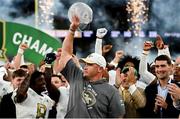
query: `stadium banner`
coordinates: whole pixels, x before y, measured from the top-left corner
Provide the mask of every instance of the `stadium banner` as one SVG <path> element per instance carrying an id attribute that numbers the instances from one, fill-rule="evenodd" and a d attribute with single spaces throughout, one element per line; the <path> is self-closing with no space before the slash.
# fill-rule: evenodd
<path id="1" fill-rule="evenodd" d="M 26 43 L 29 47 L 29 48 L 25 50 L 24 55 L 25 61 L 31 62 L 37 65 L 43 59 L 46 54 L 47 53 L 52 52 L 56 52 L 57 48 L 61 47 L 62 45 L 61 41 L 57 39 L 52 37 L 44 32 L 41 31 L 30 26 L 25 25 L 17 23 L 10 22 L 0 21 L 0 57 L 1 61 L 2 59 L 6 60 L 6 58 L 11 58 L 17 54 L 17 52 L 18 48 L 21 43 Z"/>

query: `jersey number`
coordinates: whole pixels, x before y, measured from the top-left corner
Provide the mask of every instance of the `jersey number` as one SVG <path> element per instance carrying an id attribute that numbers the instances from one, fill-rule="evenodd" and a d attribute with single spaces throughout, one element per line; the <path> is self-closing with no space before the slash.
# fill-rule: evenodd
<path id="1" fill-rule="evenodd" d="M 45 105 L 38 103 L 37 104 L 37 113 L 36 118 L 44 118 L 46 113 L 46 109 L 47 110 Z"/>

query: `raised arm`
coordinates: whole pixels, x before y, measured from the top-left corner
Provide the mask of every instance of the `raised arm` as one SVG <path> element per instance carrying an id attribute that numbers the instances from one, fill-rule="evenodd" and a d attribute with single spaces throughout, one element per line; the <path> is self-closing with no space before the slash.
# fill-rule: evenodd
<path id="1" fill-rule="evenodd" d="M 120 60 L 124 55 L 124 51 L 122 50 L 118 50 L 115 52 L 115 56 L 114 59 L 109 63 L 112 65 L 116 67 L 117 67 L 118 64 Z"/>
<path id="2" fill-rule="evenodd" d="M 61 56 L 62 48 L 58 48 L 57 50 L 56 59 L 54 62 L 53 68 L 53 72 L 54 74 L 58 74 L 59 73 L 61 69 L 61 65 L 59 61 Z"/>
<path id="3" fill-rule="evenodd" d="M 23 56 L 24 51 L 28 48 L 27 44 L 20 44 L 17 54 L 14 59 L 13 62 L 15 69 L 19 69 L 20 67 L 20 65 L 24 64 L 24 54 Z"/>
<path id="4" fill-rule="evenodd" d="M 164 44 L 162 37 L 159 35 L 158 35 L 155 42 L 156 47 L 158 50 L 158 56 L 161 55 L 166 55 L 171 58 L 171 57 L 168 46 Z"/>
<path id="5" fill-rule="evenodd" d="M 73 16 L 71 25 L 70 26 L 69 31 L 63 42 L 62 47 L 62 52 L 60 60 L 61 66 L 62 64 L 62 68 L 61 70 L 65 67 L 66 63 L 72 58 L 73 50 L 73 44 L 74 38 L 74 34 L 76 30 L 79 26 L 80 22 L 78 17 L 77 16 Z"/>
<path id="6" fill-rule="evenodd" d="M 95 50 L 95 53 L 97 53 L 101 55 L 102 55 L 102 38 L 106 35 L 107 31 L 107 29 L 105 28 L 99 28 L 101 29 L 97 29 L 96 36 Z"/>
<path id="7" fill-rule="evenodd" d="M 147 70 L 147 55 L 148 55 L 151 48 L 153 47 L 151 42 L 150 41 L 146 41 L 145 43 L 144 41 L 143 52 L 140 59 L 139 69 L 139 73 L 141 76 L 142 77 L 141 80 L 147 84 L 150 84 L 155 78 L 155 77 L 152 73 Z"/>

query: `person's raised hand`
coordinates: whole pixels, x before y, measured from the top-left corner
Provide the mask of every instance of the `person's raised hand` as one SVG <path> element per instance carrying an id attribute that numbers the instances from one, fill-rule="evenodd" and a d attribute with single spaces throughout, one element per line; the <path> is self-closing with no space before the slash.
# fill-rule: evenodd
<path id="1" fill-rule="evenodd" d="M 106 35 L 108 30 L 105 28 L 99 28 L 98 30 L 97 28 L 96 37 L 101 39 Z"/>
<path id="2" fill-rule="evenodd" d="M 28 45 L 24 43 L 23 43 L 21 44 L 20 44 L 19 48 L 23 49 L 21 50 L 26 50 L 28 47 Z"/>
<path id="3" fill-rule="evenodd" d="M 155 43 L 156 48 L 159 49 L 164 49 L 164 43 L 162 37 L 159 35 L 157 35 Z"/>
<path id="4" fill-rule="evenodd" d="M 117 60 L 118 58 L 118 63 L 119 61 L 124 55 L 124 51 L 122 50 L 118 50 L 117 52 L 116 50 L 115 57 Z"/>
<path id="5" fill-rule="evenodd" d="M 62 48 L 58 48 L 57 51 L 56 56 L 56 60 L 59 60 L 61 56 L 62 50 Z"/>
<path id="6" fill-rule="evenodd" d="M 136 83 L 135 70 L 133 67 L 129 67 L 128 75 L 128 79 L 129 85 L 132 85 Z"/>
<path id="7" fill-rule="evenodd" d="M 103 55 L 107 53 L 112 49 L 112 45 L 107 44 L 109 45 L 104 45 L 102 49 L 102 53 Z"/>
<path id="8" fill-rule="evenodd" d="M 80 24 L 80 21 L 78 17 L 77 16 L 73 16 L 72 19 L 70 27 L 71 32 L 72 30 L 74 33 L 79 26 Z"/>
<path id="9" fill-rule="evenodd" d="M 150 41 L 145 41 L 143 47 L 144 52 L 145 51 L 149 51 L 153 46 L 153 43 Z"/>

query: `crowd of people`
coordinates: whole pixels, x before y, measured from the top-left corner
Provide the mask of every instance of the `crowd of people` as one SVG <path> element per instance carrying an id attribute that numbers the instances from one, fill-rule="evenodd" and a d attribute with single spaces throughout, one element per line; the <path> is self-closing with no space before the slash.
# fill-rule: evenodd
<path id="1" fill-rule="evenodd" d="M 73 47 L 74 35 L 80 24 L 80 20 L 77 16 L 73 16 L 69 29 L 69 31 L 63 42 L 62 47 L 57 50 L 57 53 L 48 53 L 45 58 L 40 61 L 38 68 L 32 63 L 25 63 L 23 54 L 28 47 L 27 44 L 21 44 L 13 61 L 8 62 L 0 67 L 0 118 L 176 118 L 180 117 L 180 55 L 174 60 L 172 59 L 167 45 L 165 45 L 162 38 L 158 35 L 155 44 L 149 41 L 145 41 L 143 47 L 141 56 L 133 57 L 129 55 L 125 55 L 126 51 L 120 50 L 116 51 L 114 58 L 109 64 L 103 56 L 112 49 L 112 45 L 102 45 L 102 40 L 108 31 L 104 28 L 98 29 L 96 35 L 95 52 L 90 54 L 85 58 L 77 58 L 75 54 L 73 54 Z M 149 64 L 147 61 L 148 55 L 152 47 L 157 47 L 158 53 L 153 63 Z"/>

